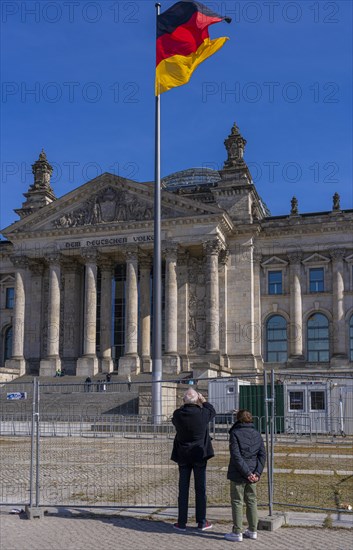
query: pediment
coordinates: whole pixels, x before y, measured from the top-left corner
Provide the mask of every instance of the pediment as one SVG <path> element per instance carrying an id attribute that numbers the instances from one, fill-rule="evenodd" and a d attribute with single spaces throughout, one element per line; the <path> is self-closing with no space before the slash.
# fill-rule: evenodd
<path id="1" fill-rule="evenodd" d="M 288 262 L 276 256 L 273 256 L 260 264 L 262 265 L 260 266 L 268 268 L 273 267 L 284 267 L 288 265 Z"/>
<path id="2" fill-rule="evenodd" d="M 67 228 L 87 226 L 95 226 L 100 224 L 117 223 L 132 221 L 152 220 L 153 216 L 153 205 L 147 200 L 139 198 L 133 193 L 125 189 L 119 188 L 110 185 L 93 194 L 83 202 L 75 205 L 69 211 L 63 212 L 51 222 L 52 227 L 57 228 Z"/>
<path id="3" fill-rule="evenodd" d="M 316 264 L 321 263 L 319 264 L 325 263 L 329 263 L 330 261 L 330 259 L 320 254 L 316 253 L 314 253 L 304 260 L 301 262 L 304 264 Z"/>
<path id="4" fill-rule="evenodd" d="M 110 224 L 119 224 L 147 222 L 153 222 L 154 212 L 154 192 L 152 183 L 139 183 L 109 174 L 103 174 L 34 213 L 19 221 L 4 230 L 4 234 L 51 231 L 94 226 L 106 226 Z M 221 211 L 216 207 L 198 203 L 193 200 L 178 196 L 173 193 L 163 190 L 161 200 L 161 214 L 162 220 L 181 218 L 193 218 L 197 216 L 222 215 Z"/>
<path id="5" fill-rule="evenodd" d="M 11 274 L 7 274 L 0 277 L 0 285 L 13 284 L 15 283 L 15 277 Z"/>

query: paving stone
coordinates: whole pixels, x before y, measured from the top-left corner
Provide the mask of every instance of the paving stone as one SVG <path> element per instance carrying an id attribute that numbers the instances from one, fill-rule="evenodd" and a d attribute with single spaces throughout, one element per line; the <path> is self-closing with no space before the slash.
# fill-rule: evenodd
<path id="1" fill-rule="evenodd" d="M 111 550 L 115 548 L 121 550 L 150 550 L 172 548 L 176 550 L 185 550 L 186 546 L 198 550 L 229 550 L 232 545 L 224 539 L 224 534 L 231 531 L 231 523 L 219 523 L 212 516 L 213 529 L 204 533 L 199 533 L 194 526 L 190 526 L 185 533 L 176 532 L 172 526 L 174 518 L 153 520 L 136 517 L 118 516 L 113 510 L 97 513 L 92 517 L 89 512 L 66 510 L 52 513 L 43 519 L 31 521 L 25 520 L 20 517 L 3 513 L 0 518 L 1 524 L 1 550 Z M 299 527 L 295 528 L 285 527 L 272 532 L 259 531 L 255 550 L 284 550 L 289 549 L 314 550 L 328 547 L 332 550 L 352 550 L 352 531 L 347 529 L 333 530 L 320 527 Z M 243 550 L 254 549 L 254 541 L 244 539 L 241 545 Z"/>

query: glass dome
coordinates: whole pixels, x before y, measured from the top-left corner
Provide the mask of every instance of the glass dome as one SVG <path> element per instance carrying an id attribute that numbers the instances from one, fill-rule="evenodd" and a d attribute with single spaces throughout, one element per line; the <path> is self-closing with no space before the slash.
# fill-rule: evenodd
<path id="1" fill-rule="evenodd" d="M 177 172 L 165 177 L 161 180 L 163 184 L 167 190 L 172 190 L 180 188 L 189 187 L 194 187 L 198 186 L 215 184 L 221 180 L 219 172 L 215 170 L 208 168 L 193 168 Z"/>

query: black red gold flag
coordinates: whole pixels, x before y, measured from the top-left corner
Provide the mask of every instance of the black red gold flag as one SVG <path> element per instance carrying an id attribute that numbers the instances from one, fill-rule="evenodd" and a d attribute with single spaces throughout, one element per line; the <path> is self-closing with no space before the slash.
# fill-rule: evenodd
<path id="1" fill-rule="evenodd" d="M 156 96 L 173 88 L 187 83 L 197 66 L 220 49 L 229 38 L 222 37 L 211 40 L 209 36 L 208 26 L 223 21 L 231 22 L 229 18 L 219 15 L 197 1 L 179 1 L 157 17 L 157 45 L 156 68 Z"/>

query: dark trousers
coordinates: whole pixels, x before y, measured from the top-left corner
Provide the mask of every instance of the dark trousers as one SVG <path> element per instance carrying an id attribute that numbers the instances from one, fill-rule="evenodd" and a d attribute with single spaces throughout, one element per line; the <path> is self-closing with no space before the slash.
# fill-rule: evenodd
<path id="1" fill-rule="evenodd" d="M 206 470 L 207 460 L 201 462 L 189 464 L 179 464 L 179 486 L 178 509 L 178 521 L 179 525 L 184 526 L 187 524 L 188 512 L 189 490 L 191 473 L 193 470 L 194 476 L 195 499 L 196 515 L 196 522 L 204 524 L 206 521 Z"/>

